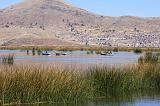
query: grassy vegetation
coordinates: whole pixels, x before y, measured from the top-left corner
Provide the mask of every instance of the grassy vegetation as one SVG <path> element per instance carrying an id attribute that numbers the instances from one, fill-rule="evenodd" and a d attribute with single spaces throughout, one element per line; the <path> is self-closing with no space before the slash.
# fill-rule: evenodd
<path id="1" fill-rule="evenodd" d="M 89 90 L 88 82 L 77 74 L 67 70 L 61 70 L 49 68 L 43 68 L 31 66 L 32 67 L 27 66 L 15 67 L 17 66 L 10 67 L 6 66 L 2 66 L 0 70 L 0 83 L 1 81 L 0 88 L 0 100 L 1 98 L 3 104 L 7 104 L 10 103 L 14 104 L 23 103 L 36 103 L 34 102 L 41 103 L 39 102 L 46 103 L 67 103 L 79 101 L 89 97 L 90 97 Z"/>
<path id="2" fill-rule="evenodd" d="M 1 65 L 0 72 L 0 96 L 1 104 L 6 104 L 35 103 L 75 103 L 83 101 L 86 101 L 97 98 L 102 98 L 113 97 L 121 95 L 130 95 L 150 91 L 160 91 L 160 64 L 139 64 L 134 66 L 122 67 L 105 67 L 107 66 L 101 67 L 93 67 L 86 70 L 84 74 L 79 72 L 83 70 L 62 69 L 58 69 L 50 67 L 47 68 L 42 66 L 13 66 Z"/>
<path id="3" fill-rule="evenodd" d="M 145 92 L 152 90 L 152 91 L 156 91 L 160 90 L 160 70 L 159 72 L 160 67 L 159 66 L 149 65 L 140 65 L 140 66 L 124 68 L 120 68 L 116 69 L 112 68 L 111 69 L 104 67 L 93 69 L 90 76 L 92 77 L 91 80 L 93 89 L 94 97 L 109 97 L 127 95 L 131 95 L 140 93 Z"/>
<path id="4" fill-rule="evenodd" d="M 14 54 L 10 54 L 8 55 L 4 55 L 0 57 L 0 61 L 1 63 L 6 64 L 13 65 L 14 61 Z"/>
<path id="5" fill-rule="evenodd" d="M 136 49 L 138 48 L 134 49 L 134 53 L 142 53 L 142 49 Z"/>
<path id="6" fill-rule="evenodd" d="M 137 48 L 121 47 L 112 47 L 114 48 L 110 47 L 109 48 L 107 47 L 99 47 L 95 46 L 91 47 L 79 46 L 66 46 L 68 47 L 62 46 L 18 46 L 20 47 L 16 46 L 17 47 L 13 46 L 0 46 L 0 49 L 6 49 L 13 50 L 17 49 L 24 50 L 34 50 L 32 51 L 36 50 L 40 51 L 47 50 L 53 50 L 66 51 L 70 51 L 79 50 L 84 51 L 82 50 L 89 51 L 99 51 L 97 52 L 104 51 L 116 51 L 114 52 L 123 51 L 151 51 L 149 52 L 156 51 L 160 51 L 160 48 Z"/>
<path id="7" fill-rule="evenodd" d="M 160 63 L 160 53 L 158 53 L 146 52 L 144 56 L 141 56 L 138 60 L 139 63 L 141 64 L 148 63 L 152 64 L 156 64 Z"/>

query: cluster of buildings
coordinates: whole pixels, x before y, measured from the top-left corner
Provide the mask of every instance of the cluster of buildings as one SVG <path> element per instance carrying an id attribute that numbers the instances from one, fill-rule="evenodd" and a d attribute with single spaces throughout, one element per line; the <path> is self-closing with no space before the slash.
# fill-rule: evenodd
<path id="1" fill-rule="evenodd" d="M 134 34 L 132 33 L 128 34 L 120 33 L 116 33 L 108 35 L 93 36 L 89 36 L 85 35 L 86 36 L 81 36 L 77 39 L 81 42 L 81 44 L 91 45 L 90 46 L 96 45 L 109 47 L 155 47 L 159 48 L 160 46 L 160 32 L 152 32 L 148 33 L 140 33 Z"/>

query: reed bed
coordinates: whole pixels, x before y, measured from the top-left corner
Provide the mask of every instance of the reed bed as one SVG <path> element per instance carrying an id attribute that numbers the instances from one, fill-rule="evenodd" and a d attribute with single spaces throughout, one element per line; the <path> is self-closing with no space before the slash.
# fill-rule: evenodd
<path id="1" fill-rule="evenodd" d="M 160 53 L 156 53 L 155 51 L 155 53 L 151 52 L 146 52 L 144 56 L 142 56 L 138 59 L 138 63 L 141 64 L 148 63 L 152 64 L 156 64 L 160 63 Z"/>
<path id="2" fill-rule="evenodd" d="M 84 51 L 82 50 L 89 51 L 116 51 L 114 52 L 123 51 L 133 51 L 137 52 L 138 51 L 139 53 L 145 51 L 145 52 L 149 51 L 151 52 L 155 51 L 159 52 L 160 50 L 160 48 L 142 48 L 138 47 L 140 48 L 130 47 L 107 47 L 91 46 L 88 47 L 84 46 L 0 46 L 1 51 L 2 49 L 17 50 L 17 49 L 24 50 L 42 50 L 40 51 L 47 50 L 52 50 L 67 51 L 81 50 Z"/>
<path id="3" fill-rule="evenodd" d="M 36 102 L 38 103 L 42 102 L 46 103 L 68 103 L 78 101 L 86 98 L 89 97 L 88 88 L 88 86 L 86 86 L 88 82 L 86 81 L 77 74 L 67 70 L 63 70 L 48 68 L 33 67 L 23 66 L 12 66 L 14 67 L 6 66 L 2 66 L 0 70 L 0 80 L 1 84 L 0 85 L 0 100 L 1 98 L 3 104 L 7 104 L 9 103 L 13 104 L 26 103 L 32 103 Z"/>
<path id="4" fill-rule="evenodd" d="M 97 98 L 103 98 L 119 96 L 128 95 L 150 91 L 160 91 L 160 65 L 156 64 L 139 64 L 135 65 L 126 67 L 111 67 L 103 66 L 99 67 L 99 66 L 92 67 L 86 70 L 81 73 L 81 70 L 73 70 L 68 68 L 66 69 L 59 69 L 51 67 L 35 66 L 24 66 L 20 65 L 16 66 L 17 65 L 10 66 L 4 65 L 0 65 L 0 96 L 1 104 L 15 104 L 32 103 L 30 104 L 39 103 L 70 103 L 85 102 Z"/>

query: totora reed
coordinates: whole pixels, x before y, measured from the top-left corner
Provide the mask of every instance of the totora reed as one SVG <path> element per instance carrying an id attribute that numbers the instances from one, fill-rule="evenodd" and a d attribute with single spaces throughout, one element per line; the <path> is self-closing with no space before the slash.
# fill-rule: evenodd
<path id="1" fill-rule="evenodd" d="M 12 65 L 14 66 L 6 65 L 1 64 L 0 73 L 0 96 L 1 104 L 12 104 L 35 103 L 69 103 L 86 102 L 98 98 L 106 98 L 114 96 L 118 96 L 140 94 L 144 93 L 148 91 L 160 91 L 160 66 L 157 64 L 146 64 L 141 64 L 125 67 L 114 67 L 100 66 L 102 67 L 97 66 L 89 68 L 82 72 L 82 70 L 64 69 L 60 69 L 51 67 L 45 68 L 41 66 L 20 66 Z"/>

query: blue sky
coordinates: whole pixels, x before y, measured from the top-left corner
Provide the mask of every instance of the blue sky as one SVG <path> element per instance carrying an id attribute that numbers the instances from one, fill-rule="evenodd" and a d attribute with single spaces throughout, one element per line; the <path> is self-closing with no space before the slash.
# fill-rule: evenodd
<path id="1" fill-rule="evenodd" d="M 21 0 L 0 0 L 0 8 L 4 8 L 11 5 L 12 4 L 13 4 L 23 1 Z"/>
<path id="2" fill-rule="evenodd" d="M 85 9 L 89 11 L 103 15 L 110 16 L 118 16 L 129 15 L 134 16 L 149 17 L 160 16 L 160 0 L 64 0 L 67 2 L 73 4 L 78 7 Z M 3 8 L 10 5 L 21 1 L 22 0 L 0 0 L 0 8 Z"/>

